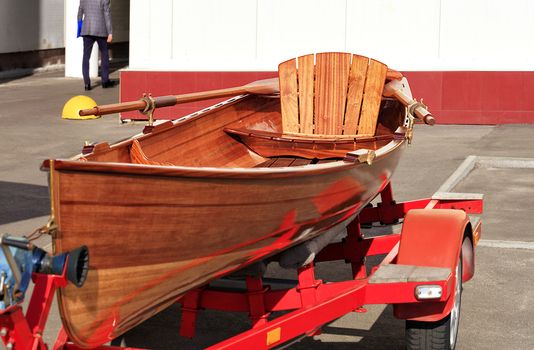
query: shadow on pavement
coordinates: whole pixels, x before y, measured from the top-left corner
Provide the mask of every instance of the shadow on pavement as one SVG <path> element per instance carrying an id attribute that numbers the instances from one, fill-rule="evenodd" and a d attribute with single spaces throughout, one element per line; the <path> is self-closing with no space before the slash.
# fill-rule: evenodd
<path id="1" fill-rule="evenodd" d="M 173 348 L 179 348 L 183 350 L 192 350 L 203 349 L 250 329 L 250 324 L 247 313 L 227 312 L 208 310 L 200 311 L 198 315 L 196 335 L 194 339 L 187 339 L 179 336 L 180 318 L 180 306 L 176 304 L 125 334 L 123 338 L 116 341 L 112 344 L 138 348 L 164 349 Z M 372 306 L 374 310 L 368 314 L 352 313 L 323 327 L 321 335 L 313 338 L 307 337 L 288 346 L 289 349 L 310 349 L 314 350 L 333 349 L 404 349 L 404 322 L 393 318 L 392 307 Z M 350 265 L 339 261 L 321 263 L 316 265 L 316 278 L 331 282 L 348 280 L 352 278 Z M 275 263 L 270 263 L 267 269 L 266 277 L 274 277 L 292 280 L 296 279 L 296 271 L 291 269 L 282 269 Z M 383 256 L 371 257 L 366 265 L 369 269 L 381 261 Z M 381 227 L 381 235 L 391 231 L 392 227 Z M 273 313 L 273 317 L 278 317 L 284 314 L 282 312 Z"/>
<path id="2" fill-rule="evenodd" d="M 123 337 L 112 342 L 112 345 L 119 345 L 137 348 L 165 349 L 176 348 L 183 350 L 194 350 L 203 349 L 245 331 L 249 329 L 250 325 L 246 314 L 210 311 L 200 311 L 197 326 L 197 333 L 194 339 L 183 338 L 179 334 L 180 307 L 175 305 L 155 316 L 136 328 L 126 333 Z M 285 344 L 288 349 L 305 349 L 318 350 L 337 349 L 341 350 L 348 349 L 405 349 L 403 321 L 399 321 L 393 317 L 391 307 L 386 307 L 370 329 L 357 329 L 330 324 L 323 327 L 321 336 L 312 338 L 308 337 L 289 345 Z"/>
<path id="3" fill-rule="evenodd" d="M 34 74 L 34 70 L 32 69 L 16 69 L 16 70 L 5 72 L 0 72 L 0 84 L 2 84 L 17 80 L 23 78 L 30 76 Z"/>
<path id="4" fill-rule="evenodd" d="M 46 186 L 0 181 L 0 225 L 46 215 L 50 214 L 50 205 L 48 188 Z"/>

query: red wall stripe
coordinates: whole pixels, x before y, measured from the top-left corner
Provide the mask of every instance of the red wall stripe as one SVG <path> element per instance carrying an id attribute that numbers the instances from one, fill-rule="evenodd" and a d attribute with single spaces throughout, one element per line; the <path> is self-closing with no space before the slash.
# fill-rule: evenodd
<path id="1" fill-rule="evenodd" d="M 277 72 L 162 72 L 140 71 L 120 71 L 120 102 L 136 100 L 142 97 L 143 93 L 150 93 L 154 96 L 175 95 L 186 93 L 211 90 L 244 85 L 253 81 L 270 78 L 277 76 Z M 156 110 L 154 116 L 158 119 L 175 119 L 212 105 L 224 99 L 217 99 L 183 104 Z M 126 113 L 121 113 L 121 119 L 147 119 L 140 112 L 128 112 Z"/>
<path id="2" fill-rule="evenodd" d="M 534 123 L 534 72 L 446 71 L 422 71 L 418 72 L 403 72 L 410 84 L 414 97 L 419 98 L 423 97 L 425 103 L 436 117 L 437 123 L 446 124 L 487 124 Z M 143 93 L 150 92 L 154 96 L 171 95 L 243 85 L 253 81 L 277 76 L 277 72 L 229 72 L 121 71 L 120 102 L 140 99 Z M 186 104 L 157 110 L 154 117 L 161 119 L 174 119 L 214 104 L 220 100 L 212 100 Z M 121 119 L 146 119 L 138 112 L 121 113 Z"/>

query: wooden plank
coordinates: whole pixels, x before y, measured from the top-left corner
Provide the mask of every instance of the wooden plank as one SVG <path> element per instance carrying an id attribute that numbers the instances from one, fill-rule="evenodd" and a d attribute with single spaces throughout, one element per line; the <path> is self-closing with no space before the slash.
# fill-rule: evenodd
<path id="1" fill-rule="evenodd" d="M 375 60 L 371 60 L 369 66 L 365 86 L 358 130 L 357 134 L 370 134 L 374 135 L 375 132 L 384 84 L 387 71 L 387 66 L 384 64 Z"/>
<path id="2" fill-rule="evenodd" d="M 310 164 L 311 160 L 310 159 L 300 158 L 296 158 L 294 162 L 293 161 L 292 166 L 301 166 Z"/>
<path id="3" fill-rule="evenodd" d="M 259 168 L 264 167 L 269 167 L 275 162 L 277 158 L 268 158 L 266 161 L 259 164 L 253 167 Z"/>
<path id="4" fill-rule="evenodd" d="M 311 159 L 288 157 L 280 157 L 278 158 L 271 158 L 265 162 L 259 164 L 259 165 L 255 166 L 256 168 L 263 167 L 265 168 L 270 167 L 274 167 L 295 166 L 299 166 L 306 165 L 310 164 Z"/>
<path id="5" fill-rule="evenodd" d="M 315 95 L 315 113 L 316 133 L 321 134 L 340 135 L 342 131 L 343 120 L 344 116 L 351 54 L 347 53 L 324 53 L 316 55 L 316 72 Z"/>
<path id="6" fill-rule="evenodd" d="M 279 65 L 280 100 L 281 106 L 283 129 L 284 131 L 299 132 L 298 115 L 298 100 L 297 77 L 296 60 L 293 59 L 288 61 L 284 62 Z"/>
<path id="7" fill-rule="evenodd" d="M 289 167 L 294 162 L 295 158 L 293 157 L 278 157 L 275 162 L 273 162 L 270 166 L 271 168 L 276 167 Z"/>
<path id="8" fill-rule="evenodd" d="M 343 135 L 344 134 L 352 135 L 357 133 L 358 125 L 359 121 L 363 95 L 369 62 L 369 58 L 357 55 L 353 55 L 348 84 L 347 105 L 345 114 Z"/>
<path id="9" fill-rule="evenodd" d="M 299 139 L 303 139 L 322 140 L 320 139 L 329 140 L 343 140 L 357 138 L 361 137 L 361 135 L 352 134 L 352 135 L 347 134 L 343 135 L 334 135 L 318 134 L 298 133 L 294 133 L 289 132 L 281 134 L 281 137 Z"/>
<path id="10" fill-rule="evenodd" d="M 314 54 L 298 57 L 298 76 L 299 110 L 300 132 L 305 133 L 314 133 L 315 126 L 314 125 L 314 73 L 315 69 L 314 60 Z"/>

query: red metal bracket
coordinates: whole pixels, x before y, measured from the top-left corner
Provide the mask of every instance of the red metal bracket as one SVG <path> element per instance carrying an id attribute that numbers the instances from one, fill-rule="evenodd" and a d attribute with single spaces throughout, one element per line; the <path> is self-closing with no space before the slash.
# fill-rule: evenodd
<path id="1" fill-rule="evenodd" d="M 55 292 L 57 288 L 66 286 L 67 281 L 64 271 L 62 276 L 37 274 L 33 274 L 32 279 L 35 284 L 26 315 L 24 316 L 21 305 L 16 305 L 0 314 L 0 336 L 7 349 L 12 348 L 21 349 L 46 350 L 47 348 L 43 341 L 42 336 L 50 310 Z"/>
<path id="2" fill-rule="evenodd" d="M 267 324 L 269 314 L 271 313 L 266 311 L 265 303 L 265 299 L 264 295 L 269 291 L 270 287 L 263 287 L 262 277 L 258 277 L 246 276 L 247 295 L 249 304 L 249 316 L 251 320 L 253 329 L 254 328 Z"/>

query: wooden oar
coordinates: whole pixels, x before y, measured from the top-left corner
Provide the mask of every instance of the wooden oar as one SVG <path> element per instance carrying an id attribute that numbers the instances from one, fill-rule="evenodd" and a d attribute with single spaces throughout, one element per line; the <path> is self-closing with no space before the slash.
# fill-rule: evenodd
<path id="1" fill-rule="evenodd" d="M 384 85 L 383 96 L 388 97 L 394 97 L 399 101 L 406 107 L 413 110 L 409 111 L 417 118 L 421 120 L 425 123 L 429 125 L 435 125 L 435 120 L 431 113 L 426 109 L 426 106 L 407 95 L 402 91 L 402 82 L 399 80 L 393 80 Z"/>
<path id="2" fill-rule="evenodd" d="M 177 95 L 164 96 L 153 98 L 145 98 L 135 101 L 97 106 L 93 108 L 78 111 L 80 116 L 97 115 L 97 116 L 137 110 L 140 111 L 148 111 L 149 107 L 158 108 L 172 106 L 178 104 L 238 95 L 243 94 L 251 94 L 266 95 L 279 94 L 279 82 L 278 78 L 273 78 L 256 81 L 242 86 L 229 88 Z M 383 95 L 387 97 L 395 97 L 406 106 L 413 105 L 418 102 L 405 95 L 400 89 L 400 80 L 403 77 L 401 73 L 392 69 L 388 69 L 386 76 L 386 80 L 391 82 L 385 85 Z M 428 111 L 422 106 L 416 106 L 414 114 L 428 124 L 434 124 L 434 119 Z M 153 106 L 150 106 L 152 100 Z"/>
<path id="3" fill-rule="evenodd" d="M 158 97 L 153 98 L 154 107 L 157 108 L 172 106 L 178 104 L 192 102 L 217 98 L 234 96 L 244 94 L 250 94 L 267 95 L 279 93 L 279 87 L 278 78 L 260 80 L 241 86 L 223 89 L 191 93 L 179 95 L 174 95 Z M 141 100 L 121 103 L 97 106 L 90 109 L 80 110 L 79 116 L 96 115 L 104 115 L 137 110 L 144 111 L 149 107 L 150 101 L 146 97 Z"/>

